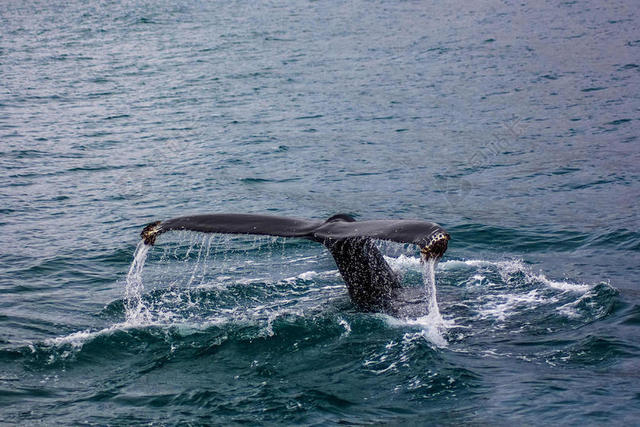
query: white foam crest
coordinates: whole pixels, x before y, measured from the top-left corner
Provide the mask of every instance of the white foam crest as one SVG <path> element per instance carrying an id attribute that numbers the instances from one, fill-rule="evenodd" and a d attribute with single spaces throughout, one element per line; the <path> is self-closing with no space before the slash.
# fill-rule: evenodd
<path id="1" fill-rule="evenodd" d="M 402 254 L 396 258 L 384 255 L 385 260 L 394 271 L 405 272 L 411 270 L 420 271 L 422 270 L 421 261 L 420 257 L 413 257 Z"/>
<path id="2" fill-rule="evenodd" d="M 81 348 L 86 342 L 95 337 L 103 334 L 107 334 L 115 330 L 120 329 L 115 325 L 98 331 L 85 330 L 83 331 L 78 331 L 65 336 L 47 339 L 44 341 L 46 345 L 55 346 L 60 346 L 68 344 L 77 349 Z"/>
<path id="3" fill-rule="evenodd" d="M 577 310 L 578 305 L 583 299 L 587 295 L 584 295 L 577 300 L 566 304 L 561 306 L 556 309 L 559 313 L 569 318 L 577 318 L 580 316 Z"/>
<path id="4" fill-rule="evenodd" d="M 311 270 L 310 271 L 304 272 L 296 276 L 285 279 L 283 280 L 286 281 L 295 281 L 296 279 L 305 280 L 311 280 L 314 278 L 319 276 L 319 273 L 315 271 Z"/>
<path id="5" fill-rule="evenodd" d="M 419 339 L 423 339 L 438 347 L 443 348 L 448 347 L 448 342 L 443 335 L 447 328 L 454 326 L 452 321 L 439 320 L 435 320 L 429 315 L 422 316 L 414 319 L 406 318 L 402 319 L 386 315 L 381 315 L 389 326 L 404 328 L 410 327 L 419 329 L 419 331 L 414 333 L 405 333 L 403 341 Z"/>
<path id="6" fill-rule="evenodd" d="M 421 330 L 418 335 L 437 346 L 443 348 L 448 346 L 448 341 L 445 339 L 444 334 L 446 330 L 454 325 L 454 322 L 450 321 L 446 321 L 442 318 L 434 320 L 433 316 L 428 315 L 422 316 L 415 319 L 405 319 L 403 323 L 406 325 L 413 327 L 419 327 Z"/>
<path id="7" fill-rule="evenodd" d="M 60 337 L 46 339 L 44 342 L 46 345 L 59 347 L 64 345 L 69 344 L 75 349 L 80 349 L 88 342 L 100 336 L 107 336 L 119 331 L 127 331 L 144 327 L 158 327 L 163 328 L 169 326 L 183 336 L 187 336 L 213 326 L 220 325 L 231 320 L 225 316 L 209 318 L 202 322 L 189 322 L 184 319 L 179 323 L 175 323 L 173 320 L 169 321 L 159 318 L 142 322 L 138 321 L 132 322 L 127 320 L 99 330 L 88 330 L 79 331 Z"/>
<path id="8" fill-rule="evenodd" d="M 526 280 L 530 282 L 539 282 L 549 287 L 560 290 L 584 293 L 590 290 L 594 285 L 575 283 L 564 281 L 556 281 L 548 278 L 542 273 L 533 273 L 530 268 L 526 266 L 522 260 L 491 261 L 485 260 L 470 260 L 449 260 L 440 263 L 440 268 L 447 270 L 454 270 L 467 267 L 479 268 L 482 267 L 495 267 L 505 282 L 509 280 L 510 276 L 520 273 L 524 274 Z"/>
<path id="9" fill-rule="evenodd" d="M 299 262 L 302 261 L 307 261 L 311 263 L 317 263 L 318 261 L 318 256 L 316 255 L 312 255 L 310 256 L 306 256 L 295 258 L 289 259 L 288 262 L 293 263 Z"/>
<path id="10" fill-rule="evenodd" d="M 318 272 L 314 270 L 310 270 L 299 274 L 295 276 L 289 277 L 282 280 L 283 282 L 288 283 L 294 282 L 298 280 L 304 280 L 308 281 L 317 278 L 330 277 L 334 277 L 340 274 L 338 270 L 330 270 L 322 272 Z"/>
<path id="11" fill-rule="evenodd" d="M 170 309 L 164 309 L 162 304 L 148 308 L 144 317 L 127 318 L 124 322 L 120 322 L 99 330 L 93 330 L 89 329 L 75 332 L 64 336 L 48 339 L 43 342 L 47 345 L 59 347 L 68 344 L 78 351 L 87 343 L 99 336 L 107 336 L 119 331 L 138 330 L 142 328 L 157 327 L 166 331 L 169 327 L 173 333 L 177 333 L 184 337 L 207 329 L 214 326 L 220 326 L 225 324 L 258 326 L 260 330 L 259 335 L 274 336 L 273 322 L 283 316 L 291 315 L 304 317 L 304 310 L 301 306 L 283 307 L 283 301 L 277 301 L 271 303 L 254 306 L 249 309 L 247 307 L 219 308 L 209 314 L 204 318 L 197 316 L 185 316 L 179 311 L 175 312 Z M 347 335 L 350 331 L 350 324 L 339 322 L 345 328 Z"/>
<path id="12" fill-rule="evenodd" d="M 593 285 L 572 283 L 568 282 L 560 281 L 556 281 L 546 278 L 547 277 L 541 274 L 539 275 L 533 275 L 533 277 L 548 286 L 557 289 L 565 291 L 569 291 L 586 293 L 593 288 Z"/>
<path id="13" fill-rule="evenodd" d="M 516 260 L 497 261 L 481 260 L 472 259 L 468 260 L 447 260 L 439 263 L 440 267 L 445 270 L 453 270 L 468 267 L 472 267 L 476 268 L 481 267 L 495 267 L 499 270 L 506 272 L 524 271 L 526 268 L 522 260 L 514 259 Z"/>
<path id="14" fill-rule="evenodd" d="M 468 267 L 475 267 L 484 266 L 495 265 L 495 263 L 489 261 L 479 260 L 446 260 L 439 263 L 441 268 L 447 270 L 453 270 Z"/>
<path id="15" fill-rule="evenodd" d="M 597 296 L 597 292 L 593 288 L 589 290 L 589 291 L 582 295 L 576 300 L 565 304 L 555 309 L 560 313 L 564 315 L 569 318 L 575 318 L 580 317 L 579 307 L 583 302 L 588 300 Z M 598 310 L 601 314 L 605 314 L 607 312 L 602 305 Z M 591 303 L 587 304 L 593 308 L 597 308 Z M 600 318 L 600 315 L 596 316 Z"/>
<path id="16" fill-rule="evenodd" d="M 543 297 L 539 290 L 534 289 L 527 293 L 523 294 L 507 294 L 486 296 L 487 304 L 477 308 L 480 317 L 485 319 L 491 317 L 503 322 L 509 317 L 520 312 L 516 309 L 524 304 L 527 308 L 531 308 L 545 304 L 550 304 L 558 301 L 556 297 L 547 298 Z"/>
<path id="17" fill-rule="evenodd" d="M 339 318 L 339 323 L 345 330 L 345 332 L 341 335 L 344 336 L 348 336 L 351 332 L 351 327 L 350 325 L 345 319 Z"/>

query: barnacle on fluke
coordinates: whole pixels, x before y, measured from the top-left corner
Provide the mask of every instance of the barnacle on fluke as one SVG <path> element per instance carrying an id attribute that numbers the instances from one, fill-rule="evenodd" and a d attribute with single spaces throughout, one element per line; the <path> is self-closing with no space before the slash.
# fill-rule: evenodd
<path id="1" fill-rule="evenodd" d="M 160 227 L 161 221 L 156 221 L 149 224 L 145 227 L 141 233 L 141 237 L 144 241 L 145 244 L 150 245 L 154 245 L 156 238 L 160 231 Z"/>

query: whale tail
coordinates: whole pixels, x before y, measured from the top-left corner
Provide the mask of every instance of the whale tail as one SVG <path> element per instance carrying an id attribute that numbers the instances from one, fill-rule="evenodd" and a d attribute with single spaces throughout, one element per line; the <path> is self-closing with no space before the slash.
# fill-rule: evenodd
<path id="1" fill-rule="evenodd" d="M 414 244 L 420 247 L 422 260 L 439 259 L 445 253 L 450 235 L 437 224 L 425 221 L 409 220 L 372 220 L 359 222 L 347 214 L 337 214 L 324 221 L 298 219 L 275 216 L 244 214 L 209 214 L 180 217 L 148 224 L 140 234 L 146 245 L 154 245 L 158 236 L 170 230 L 186 230 L 211 233 L 268 235 L 272 236 L 305 238 L 321 243 L 330 251 L 346 284 L 351 299 L 358 308 L 365 311 L 388 311 L 395 290 L 401 286 L 399 279 L 389 266 L 374 243 L 375 239 Z"/>

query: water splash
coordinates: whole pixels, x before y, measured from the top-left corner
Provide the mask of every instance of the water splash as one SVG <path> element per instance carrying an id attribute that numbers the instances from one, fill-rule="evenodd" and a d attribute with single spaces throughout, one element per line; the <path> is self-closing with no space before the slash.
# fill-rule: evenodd
<path id="1" fill-rule="evenodd" d="M 471 259 L 467 260 L 448 260 L 440 264 L 443 270 L 451 271 L 469 267 L 474 269 L 483 270 L 489 269 L 494 270 L 499 274 L 502 281 L 507 283 L 520 273 L 524 276 L 525 282 L 530 283 L 537 282 L 547 287 L 556 289 L 562 291 L 569 291 L 583 294 L 588 292 L 595 286 L 591 284 L 552 280 L 542 273 L 536 273 L 521 260 L 517 259 L 502 261 L 495 261 L 476 259 Z"/>
<path id="2" fill-rule="evenodd" d="M 427 317 L 437 320 L 442 320 L 439 310 L 437 302 L 435 282 L 435 270 L 436 260 L 432 258 L 424 262 L 424 270 L 423 277 L 425 288 L 427 307 Z"/>
<path id="3" fill-rule="evenodd" d="M 246 261 L 250 273 L 254 272 L 264 265 L 261 250 L 272 250 L 271 246 L 254 244 L 250 252 L 241 252 L 233 259 L 233 242 L 226 239 L 219 243 L 197 235 L 176 247 L 159 248 L 154 252 L 141 242 L 137 246 L 126 279 L 124 304 L 125 320 L 100 330 L 89 329 L 48 340 L 44 344 L 61 349 L 53 352 L 57 361 L 72 357 L 86 343 L 98 337 L 153 327 L 160 331 L 178 331 L 184 336 L 211 328 L 249 328 L 248 337 L 264 337 L 282 334 L 279 324 L 289 325 L 316 315 L 335 317 L 336 301 L 344 301 L 344 289 L 338 270 L 326 270 L 318 263 L 319 255 L 304 256 L 300 252 L 278 255 L 294 265 L 315 268 L 290 276 L 281 271 L 283 278 L 257 277 L 243 270 L 236 272 L 237 259 L 254 258 Z M 397 258 L 384 257 L 395 271 L 410 273 L 411 296 L 416 297 L 412 302 L 419 312 L 412 310 L 396 317 L 380 314 L 385 323 L 404 332 L 403 343 L 412 348 L 428 342 L 429 346 L 467 352 L 468 348 L 460 346 L 467 338 L 506 333 L 524 334 L 528 331 L 542 334 L 604 317 L 611 313 L 613 289 L 608 285 L 585 285 L 553 282 L 541 273 L 536 275 L 522 261 L 450 260 L 438 264 L 440 284 L 444 284 L 445 298 L 438 302 L 435 278 L 436 261 L 401 255 Z M 358 322 L 344 319 L 340 313 L 335 322 L 344 338 L 360 333 Z M 178 269 L 169 269 L 158 275 L 157 260 L 165 260 Z M 590 290 L 584 294 L 577 291 L 588 286 Z M 184 234 L 175 240 L 184 242 Z M 213 270 L 207 278 L 206 269 Z M 177 275 L 180 279 L 167 281 Z M 446 314 L 444 320 L 439 308 Z"/>
<path id="4" fill-rule="evenodd" d="M 137 245 L 133 260 L 126 278 L 125 297 L 125 309 L 127 321 L 131 323 L 142 323 L 150 319 L 150 314 L 147 308 L 142 301 L 142 296 L 144 289 L 142 278 L 142 272 L 150 247 L 141 240 Z"/>
<path id="5" fill-rule="evenodd" d="M 423 332 L 428 340 L 439 346 L 446 346 L 447 342 L 443 335 L 446 330 L 447 326 L 441 315 L 438 305 L 436 292 L 435 271 L 435 267 L 437 263 L 437 259 L 431 258 L 423 262 L 423 278 L 425 290 L 426 304 L 426 308 L 427 314 L 417 319 L 416 322 L 422 324 L 426 327 Z"/>

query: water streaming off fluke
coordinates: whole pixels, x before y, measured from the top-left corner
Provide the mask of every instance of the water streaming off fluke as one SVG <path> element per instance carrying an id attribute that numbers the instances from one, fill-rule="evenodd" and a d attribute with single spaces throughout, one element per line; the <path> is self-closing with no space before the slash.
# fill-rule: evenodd
<path id="1" fill-rule="evenodd" d="M 142 273 L 144 266 L 150 247 L 141 240 L 138 244 L 134 253 L 133 259 L 126 278 L 125 285 L 125 306 L 127 321 L 133 323 L 143 323 L 149 320 L 149 315 L 145 305 L 143 304 L 142 297 L 144 290 L 144 286 L 142 278 Z"/>
<path id="2" fill-rule="evenodd" d="M 126 324 L 139 325 L 194 320 L 195 311 L 201 321 L 244 313 L 245 317 L 260 316 L 264 315 L 270 319 L 287 313 L 297 291 L 290 286 L 299 280 L 316 282 L 310 285 L 316 295 L 301 299 L 300 309 L 316 308 L 331 302 L 332 298 L 345 299 L 347 292 L 333 261 L 319 247 L 313 256 L 302 256 L 294 246 L 287 251 L 286 239 L 269 237 L 241 237 L 238 242 L 225 235 L 208 235 L 199 239 L 198 234 L 189 233 L 187 245 L 180 242 L 180 238 L 171 245 L 158 245 L 161 255 L 153 258 L 149 267 L 152 271 L 164 263 L 165 272 L 156 274 L 149 283 L 145 283 L 143 271 L 152 247 L 141 242 L 137 245 L 125 283 L 125 304 Z M 409 263 L 422 276 L 420 288 L 414 285 L 408 287 L 423 291 L 418 313 L 398 310 L 399 320 L 423 328 L 427 339 L 439 346 L 445 346 L 446 323 L 441 316 L 437 300 L 435 274 L 436 260 L 430 259 L 416 262 L 419 258 L 407 257 L 406 253 L 415 253 L 417 248 L 410 245 L 397 257 L 384 257 L 401 276 Z M 232 289 L 236 292 L 249 292 L 250 286 L 256 286 L 262 291 L 263 297 L 253 296 L 249 302 L 238 299 L 235 305 L 223 302 L 224 298 L 218 300 L 219 304 L 199 301 L 199 289 Z M 281 266 L 282 273 L 250 281 L 237 275 L 238 271 L 254 276 L 263 272 L 265 264 Z M 314 270 L 320 259 L 330 268 L 320 273 Z M 311 262 L 313 269 L 297 272 Z M 298 274 L 283 274 L 290 269 Z M 255 258 L 256 251 L 260 255 L 257 262 Z M 402 245 L 394 245 L 396 251 Z"/>

